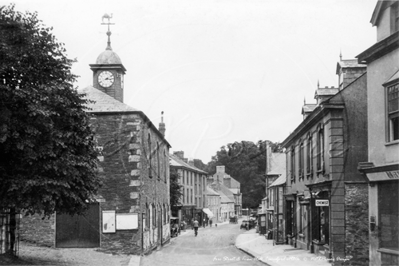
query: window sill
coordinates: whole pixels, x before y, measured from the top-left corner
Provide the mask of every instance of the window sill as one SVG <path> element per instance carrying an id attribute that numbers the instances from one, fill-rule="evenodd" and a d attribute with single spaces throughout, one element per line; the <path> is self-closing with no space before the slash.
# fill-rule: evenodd
<path id="1" fill-rule="evenodd" d="M 390 146 L 399 144 L 399 140 L 393 140 L 395 141 L 387 142 L 386 141 L 385 146 Z"/>
<path id="2" fill-rule="evenodd" d="M 385 248 L 384 248 L 377 249 L 377 252 L 384 253 L 388 254 L 397 255 L 399 256 L 399 251 L 389 249 Z"/>

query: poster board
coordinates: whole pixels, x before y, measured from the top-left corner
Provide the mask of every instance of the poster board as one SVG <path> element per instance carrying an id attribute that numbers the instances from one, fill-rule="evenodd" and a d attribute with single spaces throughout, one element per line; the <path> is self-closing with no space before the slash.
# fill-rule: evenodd
<path id="1" fill-rule="evenodd" d="M 116 216 L 116 229 L 119 230 L 127 230 L 138 229 L 138 214 L 136 213 L 117 213 Z"/>
<path id="2" fill-rule="evenodd" d="M 116 232 L 115 221 L 115 211 L 113 210 L 109 210 L 111 211 L 102 211 L 102 232 L 105 233 L 114 233 Z"/>

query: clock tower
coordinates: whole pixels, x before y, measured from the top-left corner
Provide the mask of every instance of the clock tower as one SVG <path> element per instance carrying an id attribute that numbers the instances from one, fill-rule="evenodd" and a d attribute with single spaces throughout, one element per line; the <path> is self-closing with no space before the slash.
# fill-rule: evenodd
<path id="1" fill-rule="evenodd" d="M 111 35 L 110 26 L 115 24 L 110 22 L 112 15 L 105 14 L 102 19 L 108 19 L 108 23 L 100 23 L 103 25 L 108 25 L 108 29 L 107 34 L 108 38 L 106 50 L 98 56 L 95 64 L 90 64 L 90 67 L 93 72 L 93 87 L 105 93 L 119 101 L 123 102 L 124 79 L 124 75 L 126 70 L 121 61 L 120 57 L 113 51 L 112 52 L 110 37 Z"/>

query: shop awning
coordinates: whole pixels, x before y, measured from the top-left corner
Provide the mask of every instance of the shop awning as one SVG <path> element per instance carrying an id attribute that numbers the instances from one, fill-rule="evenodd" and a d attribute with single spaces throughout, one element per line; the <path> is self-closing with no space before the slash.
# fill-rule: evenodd
<path id="1" fill-rule="evenodd" d="M 212 212 L 211 213 L 210 209 L 206 208 L 203 208 L 202 211 L 207 214 L 208 218 L 212 218 L 214 216 Z"/>

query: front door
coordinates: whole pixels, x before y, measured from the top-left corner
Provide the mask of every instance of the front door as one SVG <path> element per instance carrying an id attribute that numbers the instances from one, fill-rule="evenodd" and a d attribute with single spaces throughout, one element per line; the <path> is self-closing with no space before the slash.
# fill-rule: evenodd
<path id="1" fill-rule="evenodd" d="M 99 247 L 100 243 L 100 230 L 99 203 L 92 203 L 89 208 L 83 215 L 79 215 L 57 214 L 56 217 L 56 248 L 88 248 Z"/>

